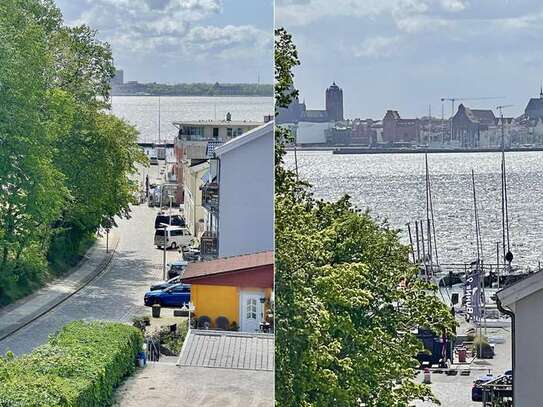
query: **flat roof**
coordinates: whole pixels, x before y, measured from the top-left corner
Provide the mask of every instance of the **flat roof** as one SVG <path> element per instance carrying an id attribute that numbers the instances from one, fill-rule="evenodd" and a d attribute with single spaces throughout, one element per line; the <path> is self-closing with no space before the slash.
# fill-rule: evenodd
<path id="1" fill-rule="evenodd" d="M 226 331 L 200 330 L 191 329 L 184 342 L 177 365 L 182 366 L 216 368 L 273 371 L 275 350 L 273 334 L 232 332 Z"/>
<path id="2" fill-rule="evenodd" d="M 224 127 L 247 126 L 252 126 L 256 127 L 264 124 L 264 122 L 256 121 L 240 120 L 236 121 L 216 120 L 195 120 L 191 121 L 174 121 L 173 125 L 179 128 L 181 126 L 205 126 Z"/>

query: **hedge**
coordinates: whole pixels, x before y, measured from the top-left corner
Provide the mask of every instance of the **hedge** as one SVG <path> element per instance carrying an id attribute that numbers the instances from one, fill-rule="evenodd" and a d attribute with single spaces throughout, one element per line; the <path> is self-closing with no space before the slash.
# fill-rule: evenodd
<path id="1" fill-rule="evenodd" d="M 16 359 L 8 358 L 4 359 L 0 358 L 0 407 L 101 407 L 110 405 L 114 389 L 123 379 L 134 371 L 136 355 L 141 350 L 143 338 L 139 330 L 131 326 L 117 323 L 76 321 L 68 324 L 55 336 L 51 336 L 47 343 L 37 348 L 29 354 Z"/>

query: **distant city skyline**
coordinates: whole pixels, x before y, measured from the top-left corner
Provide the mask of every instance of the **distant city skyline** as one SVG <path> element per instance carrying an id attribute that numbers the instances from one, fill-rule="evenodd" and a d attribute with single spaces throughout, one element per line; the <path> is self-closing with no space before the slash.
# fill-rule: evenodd
<path id="1" fill-rule="evenodd" d="M 98 31 L 98 38 L 111 44 L 116 68 L 124 70 L 124 81 L 152 82 L 174 84 L 199 82 L 246 83 L 257 83 L 259 76 L 261 83 L 273 83 L 273 0 L 95 0 L 91 1 L 55 0 L 63 13 L 65 22 L 69 25 L 86 24 Z"/>
<path id="2" fill-rule="evenodd" d="M 343 89 L 345 117 L 382 119 L 388 109 L 397 110 L 402 117 L 425 117 L 431 104 L 432 116 L 441 117 L 442 97 L 468 98 L 502 96 L 506 98 L 455 102 L 455 110 L 461 102 L 470 107 L 491 109 L 497 114 L 496 105 L 515 105 L 504 110 L 504 116 L 517 116 L 522 114 L 530 98 L 539 96 L 541 81 L 543 77 L 543 49 L 539 46 L 543 28 L 543 3 L 533 0 L 481 0 L 476 2 L 463 0 L 367 0 L 363 2 L 315 0 L 276 0 L 276 26 L 283 26 L 291 33 L 298 48 L 301 64 L 295 71 L 295 83 L 300 92 L 300 101 L 305 100 L 308 109 L 323 109 L 325 102 L 325 90 L 334 81 Z M 445 101 L 444 106 L 445 118 L 451 115 L 451 102 Z"/>

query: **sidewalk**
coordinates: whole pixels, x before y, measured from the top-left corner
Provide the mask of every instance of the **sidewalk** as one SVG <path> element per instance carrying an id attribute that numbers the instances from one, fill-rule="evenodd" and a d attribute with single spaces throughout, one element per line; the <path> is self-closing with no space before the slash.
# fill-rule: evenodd
<path id="1" fill-rule="evenodd" d="M 0 309 L 0 341 L 19 330 L 67 299 L 86 285 L 109 265 L 119 241 L 119 235 L 114 229 L 109 236 L 109 253 L 106 253 L 106 240 L 105 236 L 97 239 L 96 243 L 91 247 L 81 261 L 70 274 L 53 281 L 32 294 L 12 304 Z"/>

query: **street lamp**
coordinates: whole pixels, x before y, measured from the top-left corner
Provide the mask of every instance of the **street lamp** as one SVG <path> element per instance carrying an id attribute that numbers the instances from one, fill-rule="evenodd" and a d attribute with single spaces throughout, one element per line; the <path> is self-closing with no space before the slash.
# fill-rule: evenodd
<path id="1" fill-rule="evenodd" d="M 163 230 L 163 280 L 166 281 L 166 243 L 167 229 L 169 225 L 164 223 L 159 224 L 162 226 Z"/>

